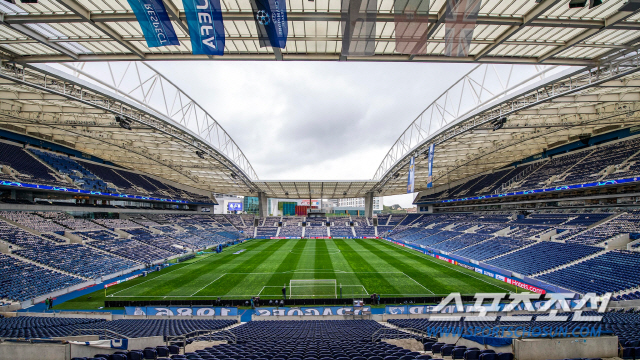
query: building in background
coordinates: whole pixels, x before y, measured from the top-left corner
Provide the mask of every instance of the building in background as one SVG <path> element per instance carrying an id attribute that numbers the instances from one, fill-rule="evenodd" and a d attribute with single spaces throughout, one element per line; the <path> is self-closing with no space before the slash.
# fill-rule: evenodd
<path id="1" fill-rule="evenodd" d="M 257 197 L 251 197 L 245 196 L 243 200 L 244 210 L 245 213 L 249 214 L 258 215 L 259 213 L 259 198 Z"/>

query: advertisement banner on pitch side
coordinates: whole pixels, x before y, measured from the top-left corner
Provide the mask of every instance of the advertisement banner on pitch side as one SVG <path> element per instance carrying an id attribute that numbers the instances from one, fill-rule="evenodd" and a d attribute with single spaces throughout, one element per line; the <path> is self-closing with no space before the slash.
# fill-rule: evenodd
<path id="1" fill-rule="evenodd" d="M 237 308 L 233 307 L 162 307 L 150 306 L 132 307 L 132 306 L 125 307 L 125 315 L 144 315 L 167 316 L 237 316 L 238 314 Z"/>
<path id="2" fill-rule="evenodd" d="M 349 315 L 347 314 L 359 315 L 363 311 L 371 312 L 371 309 L 368 305 L 360 308 L 348 307 L 312 307 L 290 308 L 263 307 L 255 309 L 255 315 L 260 316 L 312 316 L 335 315 Z"/>

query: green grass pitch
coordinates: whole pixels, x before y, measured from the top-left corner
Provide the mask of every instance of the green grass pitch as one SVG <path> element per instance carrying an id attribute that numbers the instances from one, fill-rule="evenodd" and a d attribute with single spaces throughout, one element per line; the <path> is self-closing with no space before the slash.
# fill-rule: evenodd
<path id="1" fill-rule="evenodd" d="M 54 309 L 94 309 L 104 305 L 104 300 L 214 299 L 218 297 L 229 299 L 247 299 L 252 296 L 259 296 L 263 299 L 282 298 L 282 286 L 287 285 L 287 295 L 300 298 L 321 297 L 335 297 L 336 289 L 330 285 L 315 286 L 311 285 L 290 289 L 290 280 L 335 280 L 338 290 L 341 285 L 343 298 L 365 297 L 374 292 L 386 297 L 445 295 L 454 292 L 469 294 L 480 292 L 516 292 L 516 287 L 400 246 L 394 245 L 383 240 L 319 239 L 282 239 L 278 240 L 253 240 L 226 249 L 220 254 L 211 253 L 142 277 L 108 288 L 106 292 L 103 288 L 93 293 L 57 305 Z"/>

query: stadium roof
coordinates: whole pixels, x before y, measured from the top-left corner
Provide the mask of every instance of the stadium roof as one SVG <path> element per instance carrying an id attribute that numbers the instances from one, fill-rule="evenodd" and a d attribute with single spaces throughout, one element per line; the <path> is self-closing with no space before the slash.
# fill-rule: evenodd
<path id="1" fill-rule="evenodd" d="M 496 92 L 505 87 L 495 80 L 492 84 L 473 82 L 479 76 L 485 79 L 495 76 L 508 77 L 509 71 L 488 72 L 484 65 L 473 70 L 427 108 L 403 133 L 382 162 L 375 177 L 380 182 L 375 186 L 376 194 L 387 195 L 401 194 L 406 191 L 409 162 L 411 157 L 415 157 L 416 191 L 427 190 L 428 164 L 427 155 L 429 146 L 434 143 L 433 178 L 434 186 L 450 184 L 467 177 L 500 168 L 571 142 L 623 128 L 640 125 L 640 55 L 635 54 L 616 61 L 601 69 L 580 69 L 572 68 L 549 75 L 546 79 L 532 83 L 524 82 L 484 103 L 482 98 L 472 99 L 469 110 L 460 107 L 461 100 L 472 97 L 470 93 Z M 501 128 L 495 129 L 495 121 L 505 119 Z"/>
<path id="2" fill-rule="evenodd" d="M 192 55 L 186 20 L 181 0 L 164 0 L 181 45 L 155 48 L 148 48 L 140 28 L 128 3 L 122 0 L 50 0 L 32 4 L 0 2 L 0 57 L 21 62 L 112 61 L 121 60 L 180 60 L 211 59 L 234 60 L 328 60 L 486 62 L 539 64 L 594 65 L 622 50 L 637 49 L 640 44 L 640 6 L 628 6 L 632 11 L 618 11 L 625 2 L 617 0 L 605 0 L 603 4 L 592 9 L 584 8 L 569 9 L 567 0 L 483 0 L 473 37 L 469 57 L 444 57 L 444 21 L 446 0 L 431 0 L 430 4 L 427 52 L 423 55 L 405 55 L 395 53 L 393 0 L 378 0 L 375 55 L 367 57 L 341 57 L 340 0 L 291 0 L 287 2 L 289 26 L 289 38 L 285 49 L 260 48 L 249 0 L 221 0 L 227 41 L 224 56 Z"/>
<path id="3" fill-rule="evenodd" d="M 326 199 L 349 198 L 355 198 L 364 197 L 377 183 L 377 181 L 369 180 L 353 180 L 337 181 L 325 180 L 321 181 L 287 180 L 262 180 L 253 182 L 259 189 L 270 197 L 278 198 L 307 199 L 311 198 L 316 199 L 322 198 Z"/>

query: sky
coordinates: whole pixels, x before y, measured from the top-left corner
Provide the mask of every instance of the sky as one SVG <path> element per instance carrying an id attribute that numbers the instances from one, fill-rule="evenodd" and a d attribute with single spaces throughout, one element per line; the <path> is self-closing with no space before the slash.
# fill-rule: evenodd
<path id="1" fill-rule="evenodd" d="M 177 85 L 214 117 L 236 142 L 262 180 L 360 180 L 371 179 L 380 163 L 395 141 L 416 117 L 445 90 L 473 67 L 469 64 L 354 62 L 216 62 L 153 62 L 153 67 Z M 413 195 L 385 196 L 384 205 L 398 204 L 410 208 Z"/>

